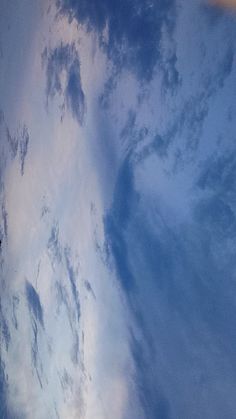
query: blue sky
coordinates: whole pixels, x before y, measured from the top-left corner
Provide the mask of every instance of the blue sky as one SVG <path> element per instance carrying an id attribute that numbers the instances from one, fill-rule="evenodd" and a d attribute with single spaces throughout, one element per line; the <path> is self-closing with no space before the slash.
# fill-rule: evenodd
<path id="1" fill-rule="evenodd" d="M 63 418 L 105 419 L 111 416 L 117 419 L 211 419 L 234 418 L 236 410 L 234 391 L 236 376 L 235 289 L 236 175 L 235 123 L 236 104 L 235 99 L 235 11 L 214 6 L 206 1 L 162 0 L 96 1 L 66 0 L 35 2 L 14 0 L 14 7 L 3 1 L 1 22 L 0 123 L 1 146 L 0 225 L 1 250 L 0 315 L 1 350 L 0 359 L 0 395 L 1 415 L 7 418 Z"/>

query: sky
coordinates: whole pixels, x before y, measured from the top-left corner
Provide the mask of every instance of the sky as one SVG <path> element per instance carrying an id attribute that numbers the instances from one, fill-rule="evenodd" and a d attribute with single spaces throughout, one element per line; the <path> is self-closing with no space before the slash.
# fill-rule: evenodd
<path id="1" fill-rule="evenodd" d="M 236 78 L 235 52 L 236 18 L 233 2 L 209 2 L 203 0 L 58 0 L 0 0 L 0 348 L 0 418 L 9 419 L 186 419 L 234 419 L 236 415 L 235 387 L 236 383 L 236 242 L 236 150 L 235 146 L 236 112 L 235 90 Z"/>

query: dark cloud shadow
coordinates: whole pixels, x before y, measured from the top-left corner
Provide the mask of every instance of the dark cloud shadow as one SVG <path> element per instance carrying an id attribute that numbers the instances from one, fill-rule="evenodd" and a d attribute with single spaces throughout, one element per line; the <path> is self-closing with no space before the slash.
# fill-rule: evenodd
<path id="1" fill-rule="evenodd" d="M 199 197 L 193 208 L 191 223 L 173 227 L 169 225 L 168 215 L 163 213 L 154 199 L 146 200 L 134 190 L 134 166 L 132 159 L 128 157 L 121 167 L 114 192 L 113 205 L 104 220 L 107 241 L 116 269 L 116 275 L 124 291 L 133 316 L 141 334 L 138 341 L 132 334 L 130 343 L 134 361 L 136 366 L 136 383 L 144 410 L 149 418 L 191 417 L 191 412 L 196 411 L 196 417 L 216 417 L 218 409 L 225 415 L 231 418 L 231 404 L 235 405 L 233 395 L 229 392 L 224 400 L 218 398 L 218 385 L 212 376 L 217 373 L 226 386 L 232 385 L 236 376 L 236 334 L 233 321 L 236 317 L 234 296 L 236 291 L 234 283 L 235 253 L 234 240 L 228 244 L 228 240 L 236 237 L 236 225 L 234 211 L 231 206 L 236 203 L 227 199 L 230 188 L 230 179 L 234 178 L 234 163 L 230 161 L 228 168 L 218 162 L 219 173 L 216 165 L 204 172 L 199 181 L 202 188 L 213 184 L 217 191 L 224 190 L 226 194 L 214 196 L 209 190 L 206 197 Z M 206 398 L 202 400 L 202 390 L 204 384 L 208 392 Z M 219 186 L 223 180 L 224 186 Z M 191 369 L 186 367 L 192 364 Z M 224 246 L 228 249 L 225 253 Z"/>
<path id="2" fill-rule="evenodd" d="M 42 59 L 43 63 L 46 67 L 47 86 L 46 91 L 47 98 L 53 99 L 56 94 L 63 96 L 64 100 L 64 105 L 67 104 L 68 108 L 80 124 L 83 123 L 85 112 L 85 96 L 82 87 L 80 72 L 80 63 L 79 56 L 74 44 L 62 44 L 52 50 L 45 49 L 42 55 Z M 63 71 L 66 75 L 66 82 L 62 83 L 62 77 Z"/>
<path id="3" fill-rule="evenodd" d="M 78 23 L 84 25 L 88 32 L 93 31 L 97 33 L 99 37 L 100 45 L 106 53 L 108 57 L 118 69 L 126 67 L 133 71 L 139 78 L 147 81 L 151 79 L 153 75 L 154 69 L 161 55 L 160 43 L 162 35 L 162 29 L 164 24 L 170 33 L 174 28 L 175 5 L 175 0 L 155 0 L 151 3 L 146 0 L 103 0 L 99 1 L 93 0 L 89 2 L 69 0 L 57 0 L 57 6 L 60 14 L 68 16 L 69 21 L 76 19 Z M 107 36 L 103 35 L 105 31 Z"/>
<path id="4" fill-rule="evenodd" d="M 26 296 L 29 308 L 37 322 L 38 320 L 42 327 L 44 327 L 43 310 L 40 300 L 40 298 L 37 292 L 33 286 L 30 282 L 26 281 L 25 286 Z"/>

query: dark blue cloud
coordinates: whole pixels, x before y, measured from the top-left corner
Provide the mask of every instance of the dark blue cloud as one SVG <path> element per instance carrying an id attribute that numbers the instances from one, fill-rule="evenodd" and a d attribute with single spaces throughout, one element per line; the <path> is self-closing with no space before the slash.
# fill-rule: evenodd
<path id="1" fill-rule="evenodd" d="M 236 156 L 235 152 L 231 153 L 225 153 L 221 155 L 217 158 L 209 158 L 205 161 L 204 166 L 200 175 L 196 183 L 199 188 L 204 191 L 206 190 L 211 191 L 225 195 L 233 194 L 235 190 L 236 186 Z"/>
<path id="2" fill-rule="evenodd" d="M 111 94 L 117 86 L 118 73 L 117 69 L 113 69 L 112 73 L 111 74 L 108 78 L 104 84 L 103 92 L 100 94 L 99 98 L 99 102 L 102 107 L 106 109 L 108 109 L 109 105 L 109 101 Z"/>
<path id="3" fill-rule="evenodd" d="M 12 135 L 8 127 L 6 127 L 6 135 L 7 143 L 8 143 L 12 159 L 13 158 L 15 158 L 17 154 L 18 150 L 18 139 L 17 135 Z"/>
<path id="4" fill-rule="evenodd" d="M 75 331 L 74 330 L 73 339 L 71 350 L 71 359 L 72 361 L 75 365 L 78 364 L 79 360 L 79 351 L 80 347 L 79 342 L 79 336 L 77 332 Z"/>
<path id="5" fill-rule="evenodd" d="M 38 338 L 39 330 L 38 325 L 39 323 L 44 330 L 44 326 L 43 309 L 41 303 L 40 298 L 37 292 L 30 282 L 26 281 L 25 286 L 25 291 L 29 309 L 31 316 L 30 315 L 32 331 L 31 352 L 31 357 L 33 366 L 35 370 L 38 381 L 41 388 L 43 388 L 42 378 L 42 374 L 43 370 L 42 363 L 40 362 L 38 342 Z"/>
<path id="6" fill-rule="evenodd" d="M 234 46 L 231 41 L 229 41 L 227 47 L 219 54 L 217 62 L 210 62 L 210 70 L 211 70 L 205 79 L 203 86 L 206 90 L 205 91 L 205 95 L 207 99 L 208 99 L 220 89 L 222 89 L 227 79 L 230 75 L 233 69 L 234 58 L 235 52 Z M 206 39 L 206 49 L 208 49 L 207 43 Z"/>
<path id="7" fill-rule="evenodd" d="M 26 292 L 26 296 L 29 308 L 32 312 L 36 321 L 39 321 L 42 327 L 44 327 L 43 313 L 43 309 L 40 300 L 40 298 L 37 292 L 33 286 L 30 282 L 26 281 L 25 288 Z"/>
<path id="8" fill-rule="evenodd" d="M 199 198 L 193 209 L 191 224 L 172 227 L 173 223 L 169 224 L 168 216 L 159 209 L 158 202 L 143 197 L 134 190 L 134 164 L 129 156 L 121 167 L 114 192 L 113 204 L 104 222 L 108 245 L 116 267 L 117 276 L 126 294 L 130 309 L 142 334 L 140 339 L 131 334 L 130 344 L 136 368 L 136 382 L 142 404 L 148 418 L 164 418 L 191 417 L 194 410 L 197 417 L 216 417 L 218 409 L 229 418 L 233 417 L 230 412 L 230 404 L 235 404 L 230 393 L 222 401 L 217 398 L 218 386 L 213 377 L 217 373 L 226 386 L 232 384 L 236 378 L 236 334 L 234 326 L 235 304 L 234 265 L 232 261 L 236 256 L 235 248 L 223 255 L 226 262 L 215 256 L 215 248 L 220 237 L 223 246 L 230 237 L 235 237 L 236 227 L 234 212 L 224 196 L 218 197 Z M 227 178 L 222 173 L 209 175 L 209 169 L 200 185 L 212 184 L 212 179 Z M 206 399 L 202 400 L 203 387 L 207 388 Z"/>
<path id="9" fill-rule="evenodd" d="M 0 225 L 0 255 L 2 255 L 3 243 L 4 234 L 3 231 L 2 227 Z"/>
<path id="10" fill-rule="evenodd" d="M 92 294 L 93 298 L 96 299 L 96 297 L 92 287 L 89 281 L 87 280 L 85 280 L 84 283 L 85 287 L 88 292 Z"/>
<path id="11" fill-rule="evenodd" d="M 162 393 L 160 388 L 157 388 L 155 383 L 156 379 L 154 374 L 150 370 L 150 366 L 148 360 L 147 353 L 148 349 L 146 347 L 144 352 L 144 345 L 134 337 L 134 336 L 131 332 L 131 338 L 130 343 L 132 355 L 136 365 L 136 377 L 135 377 L 138 389 L 138 393 L 145 413 L 145 418 L 156 419 L 158 418 L 163 419 L 169 419 L 173 417 L 170 413 L 170 404 L 167 400 Z"/>
<path id="12" fill-rule="evenodd" d="M 160 46 L 163 24 L 167 27 L 170 33 L 174 26 L 175 4 L 175 0 L 156 0 L 151 3 L 146 0 L 103 0 L 99 1 L 95 0 L 88 2 L 81 0 L 58 0 L 57 5 L 60 13 L 67 15 L 70 21 L 74 18 L 81 24 L 85 25 L 88 31 L 94 31 L 98 33 L 101 45 L 117 68 L 127 67 L 133 70 L 140 79 L 151 80 L 155 66 L 161 54 Z M 108 36 L 105 40 L 103 32 L 106 26 Z"/>
<path id="13" fill-rule="evenodd" d="M 16 330 L 17 328 L 18 330 L 18 325 L 17 312 L 17 308 L 19 304 L 19 297 L 15 295 L 12 298 L 12 318 L 13 324 Z"/>
<path id="14" fill-rule="evenodd" d="M 32 325 L 33 339 L 31 345 L 31 353 L 33 365 L 35 369 L 39 384 L 42 390 L 43 386 L 40 372 L 40 369 L 42 373 L 42 365 L 40 365 L 39 355 L 38 340 L 38 328 L 37 323 L 33 317 L 32 320 Z"/>
<path id="15" fill-rule="evenodd" d="M 68 72 L 68 80 L 66 90 L 66 95 L 69 107 L 71 109 L 72 113 L 77 120 L 81 123 L 83 122 L 85 107 L 85 99 L 83 91 L 81 87 L 81 81 L 79 76 L 78 75 L 78 64 L 77 62 L 73 64 Z"/>
<path id="16" fill-rule="evenodd" d="M 64 252 L 65 260 L 67 273 L 69 280 L 70 287 L 73 299 L 78 323 L 80 322 L 80 301 L 79 294 L 76 283 L 78 278 L 76 270 L 75 270 L 71 261 L 71 251 L 69 247 L 65 247 Z M 73 336 L 73 340 L 71 350 L 71 359 L 74 364 L 78 364 L 79 360 L 79 356 L 80 346 L 79 336 L 75 324 L 75 320 L 74 316 L 73 311 L 68 300 L 64 298 L 64 292 L 62 287 L 61 289 L 62 293 L 63 301 L 67 308 L 69 320 Z"/>
<path id="17" fill-rule="evenodd" d="M 0 301 L 0 335 L 2 336 L 3 340 L 1 341 L 5 343 L 5 347 L 8 352 L 8 350 L 11 339 L 10 331 L 8 325 L 7 321 L 4 315 L 4 312 L 2 307 L 1 298 Z"/>
<path id="18" fill-rule="evenodd" d="M 45 49 L 42 57 L 43 59 L 43 63 L 46 64 L 47 86 L 46 91 L 47 97 L 53 98 L 57 94 L 64 95 L 66 104 L 67 104 L 73 115 L 81 125 L 83 122 L 85 111 L 85 98 L 81 83 L 80 70 L 80 60 L 74 44 L 68 44 L 64 45 L 62 44 L 53 50 Z M 64 70 L 66 73 L 66 85 L 62 86 L 61 75 Z"/>
<path id="19" fill-rule="evenodd" d="M 67 246 L 64 251 L 65 259 L 66 263 L 66 267 L 70 283 L 71 289 L 75 304 L 77 313 L 77 319 L 79 323 L 80 317 L 80 306 L 79 295 L 76 284 L 77 278 L 77 274 L 74 269 L 70 259 L 70 250 Z"/>
<path id="20" fill-rule="evenodd" d="M 41 218 L 42 218 L 47 214 L 50 212 L 50 208 L 46 205 L 43 205 L 41 211 Z"/>
<path id="21" fill-rule="evenodd" d="M 3 124 L 5 118 L 4 117 L 4 113 L 2 109 L 0 109 L 0 125 Z"/>
<path id="22" fill-rule="evenodd" d="M 24 172 L 25 160 L 28 150 L 29 140 L 29 135 L 27 127 L 24 125 L 20 136 L 19 143 L 19 154 L 21 165 L 21 174 L 23 177 Z"/>
<path id="23" fill-rule="evenodd" d="M 115 190 L 115 202 L 112 210 L 105 218 L 104 222 L 109 244 L 116 263 L 117 271 L 120 279 L 125 289 L 130 291 L 134 286 L 134 279 L 131 268 L 129 263 L 127 243 L 125 237 L 127 226 L 132 215 L 132 208 L 137 204 L 138 196 L 134 190 L 133 181 L 133 174 L 131 164 L 129 158 L 127 158 L 122 165 L 120 169 Z"/>
<path id="24" fill-rule="evenodd" d="M 52 264 L 54 267 L 55 262 L 58 263 L 62 262 L 61 261 L 62 256 L 61 253 L 61 246 L 59 240 L 59 228 L 58 223 L 56 223 L 52 226 L 50 236 L 48 240 L 47 247 Z"/>
<path id="25" fill-rule="evenodd" d="M 8 234 L 8 215 L 6 209 L 5 203 L 3 200 L 2 205 L 2 209 L 1 207 L 2 212 L 3 226 L 4 235 L 7 240 Z"/>
<path id="26" fill-rule="evenodd" d="M 31 347 L 32 358 L 34 367 L 37 368 L 38 356 L 38 329 L 36 321 L 33 319 L 32 323 L 33 339 Z"/>
<path id="27" fill-rule="evenodd" d="M 236 231 L 236 222 L 235 213 L 231 206 L 220 197 L 218 196 L 214 196 L 209 198 L 203 199 L 200 201 L 195 209 L 195 216 L 199 223 L 211 232 L 211 235 L 215 234 L 219 238 L 226 237 L 230 238 L 235 237 Z"/>
<path id="28" fill-rule="evenodd" d="M 13 134 L 11 133 L 9 128 L 5 123 L 6 142 L 8 145 L 10 153 L 10 155 L 12 159 L 16 158 L 17 154 L 19 156 L 20 164 L 20 170 L 22 177 L 24 173 L 25 160 L 28 150 L 29 142 L 30 138 L 29 137 L 28 129 L 24 123 L 24 125 L 19 127 L 17 131 Z"/>
<path id="29" fill-rule="evenodd" d="M 195 158 L 205 123 L 209 110 L 209 103 L 212 99 L 212 95 L 217 91 L 216 86 L 218 86 L 218 78 L 214 77 L 207 89 L 199 92 L 195 95 L 186 95 L 185 100 L 179 104 L 177 111 L 166 115 L 166 122 L 155 135 L 152 134 L 151 140 L 147 143 L 146 139 L 150 138 L 149 128 L 146 126 L 141 127 L 136 126 L 136 119 L 137 115 L 135 111 L 129 110 L 127 120 L 120 134 L 120 138 L 127 141 L 126 151 L 132 154 L 132 158 L 138 163 L 147 158 L 152 154 L 156 154 L 161 159 L 167 159 L 172 151 L 176 141 L 181 137 L 181 142 L 178 143 L 178 148 L 179 154 L 176 154 L 176 158 L 177 164 L 187 156 Z"/>
<path id="30" fill-rule="evenodd" d="M 71 315 L 70 317 L 71 310 L 70 309 L 69 298 L 68 293 L 65 287 L 60 281 L 56 281 L 56 285 L 55 283 L 57 293 L 57 297 L 58 309 L 60 309 L 60 305 L 63 304 L 65 305 L 70 323 L 71 329 L 73 329 L 73 327 L 72 323 L 70 319 Z"/>
<path id="31" fill-rule="evenodd" d="M 150 156 L 155 154 L 159 156 L 160 160 L 161 159 L 167 158 L 168 154 L 168 150 L 169 142 L 166 136 L 162 136 L 157 133 L 154 137 L 149 144 L 143 146 L 138 152 L 136 150 L 134 154 L 136 163 L 140 163 L 142 161 L 146 159 Z"/>
<path id="32" fill-rule="evenodd" d="M 181 82 L 181 77 L 179 72 L 178 72 L 176 64 L 177 64 L 177 56 L 175 51 L 171 56 L 166 59 L 163 58 L 161 63 L 161 67 L 163 72 L 163 77 L 162 88 L 166 90 L 170 90 L 174 92 Z"/>
<path id="33" fill-rule="evenodd" d="M 217 158 L 209 158 L 204 162 L 204 166 L 196 184 L 202 193 L 201 197 L 195 209 L 195 216 L 205 229 L 210 230 L 215 239 L 221 240 L 223 238 L 231 238 L 235 237 L 236 231 L 236 220 L 235 216 L 236 210 L 234 195 L 236 188 L 236 156 L 235 152 L 229 154 L 226 152 Z"/>
<path id="34" fill-rule="evenodd" d="M 220 62 L 219 75 L 219 83 L 220 87 L 224 87 L 224 83 L 228 76 L 230 75 L 233 68 L 234 58 L 234 49 L 232 45 L 231 47 L 229 47 L 225 54 L 221 63 Z"/>
<path id="35" fill-rule="evenodd" d="M 78 364 L 79 358 L 79 338 L 77 330 L 77 325 L 75 322 L 74 310 L 69 297 L 68 292 L 66 288 L 61 281 L 56 281 L 57 300 L 58 306 L 59 311 L 62 303 L 65 307 L 72 335 L 71 359 L 74 364 Z M 79 320 L 80 316 L 80 308 L 79 301 L 77 293 L 76 286 L 72 278 L 72 284 L 70 280 L 70 284 L 72 291 L 74 300 L 75 298 L 77 319 Z"/>
<path id="36" fill-rule="evenodd" d="M 234 52 L 230 44 L 222 55 L 217 63 L 211 63 L 212 72 L 204 76 L 204 80 L 199 82 L 199 90 L 194 95 L 191 91 L 186 93 L 178 105 L 175 113 L 167 112 L 166 121 L 165 125 L 156 134 L 149 144 L 140 148 L 135 158 L 139 161 L 146 158 L 153 153 L 157 154 L 162 159 L 167 159 L 170 152 L 172 152 L 176 142 L 181 138 L 181 141 L 178 142 L 178 154 L 176 154 L 176 165 L 182 164 L 184 160 L 190 159 L 194 160 L 198 156 L 197 152 L 203 133 L 204 129 L 211 107 L 212 101 L 223 87 L 233 68 Z M 130 132 L 130 139 L 133 139 L 134 133 Z"/>

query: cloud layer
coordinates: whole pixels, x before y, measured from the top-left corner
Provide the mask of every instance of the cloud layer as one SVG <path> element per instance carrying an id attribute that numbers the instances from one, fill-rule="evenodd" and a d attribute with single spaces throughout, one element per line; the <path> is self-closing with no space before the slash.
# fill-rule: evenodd
<path id="1" fill-rule="evenodd" d="M 235 19 L 232 14 L 199 1 L 83 1 L 59 0 L 54 4 L 45 4 L 40 11 L 28 9 L 31 3 L 19 3 L 15 12 L 6 5 L 8 28 L 4 30 L 2 67 L 8 85 L 17 87 L 17 102 L 10 91 L 2 100 L 0 118 L 1 151 L 0 176 L 0 267 L 1 271 L 0 290 L 0 415 L 8 418 L 65 418 L 104 419 L 111 416 L 117 419 L 201 419 L 234 418 L 236 408 L 234 390 L 236 376 L 235 293 L 235 242 L 236 224 L 235 177 L 236 173 L 235 124 L 236 107 L 234 94 L 236 77 L 235 56 Z M 24 68 L 24 75 L 7 70 L 17 46 L 22 52 L 18 68 Z M 32 44 L 19 42 L 26 37 L 29 32 Z"/>

